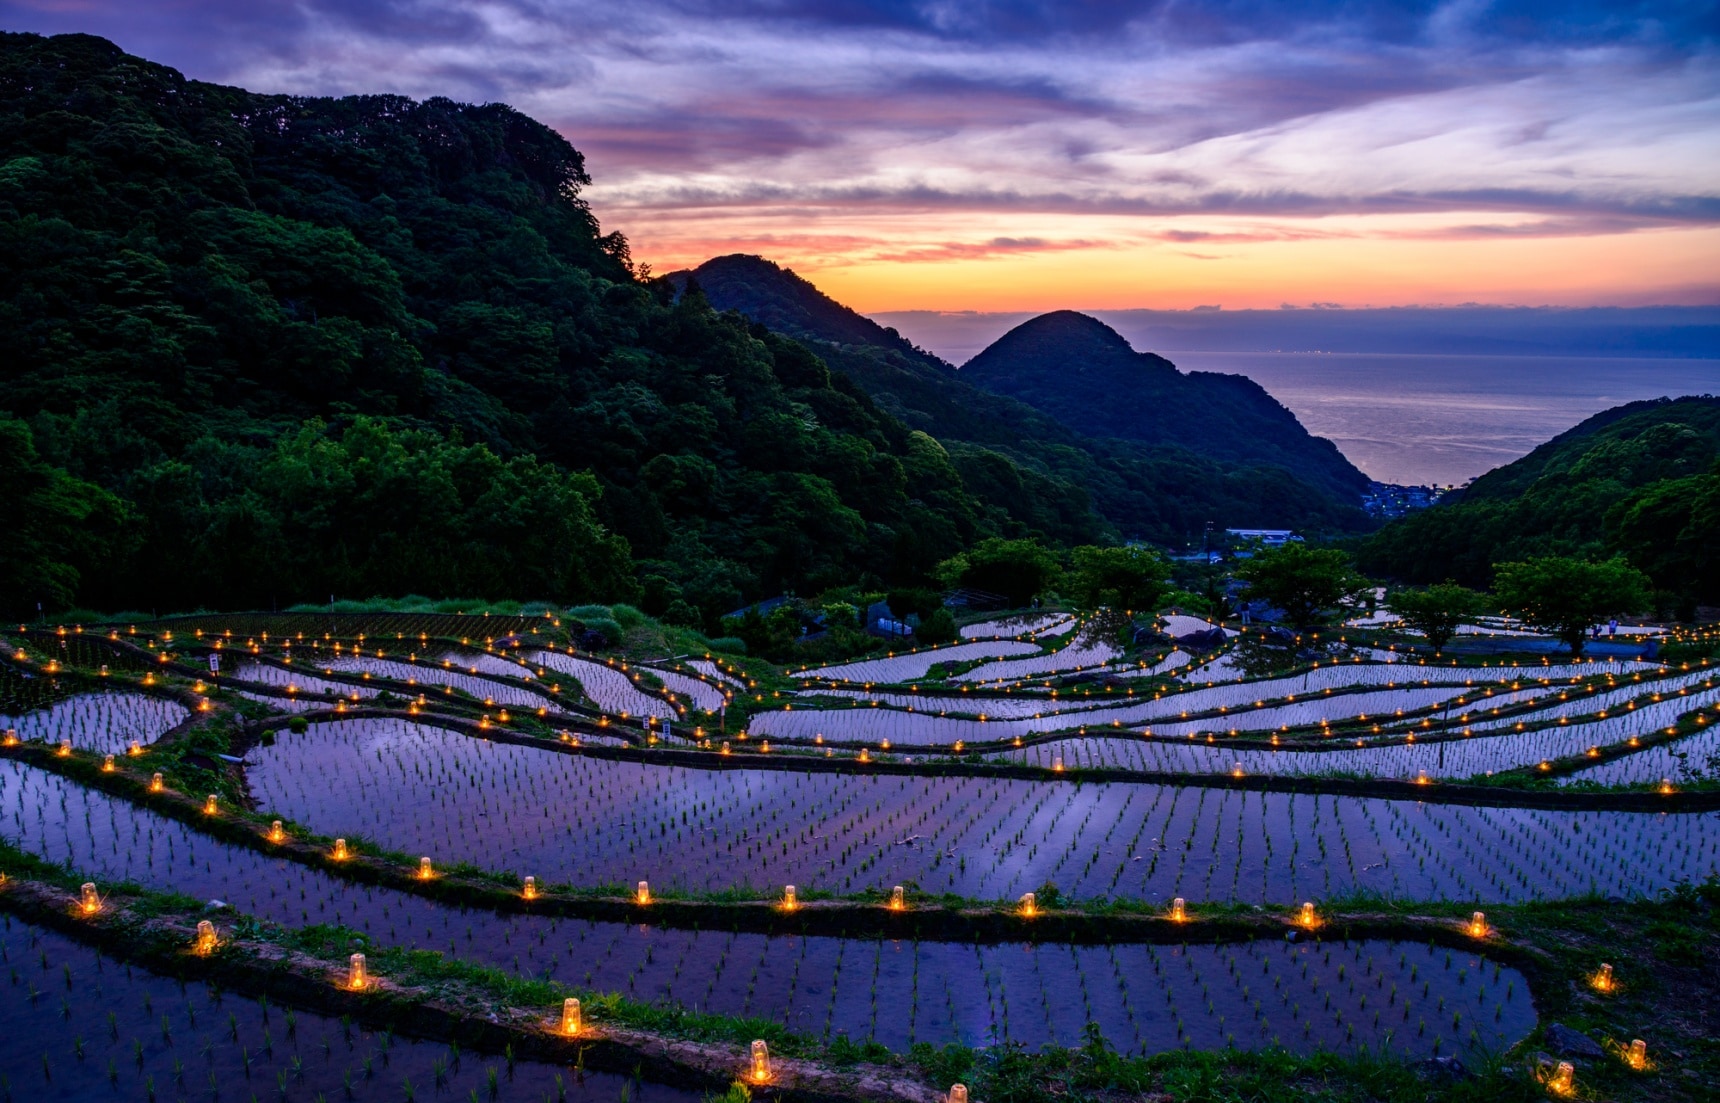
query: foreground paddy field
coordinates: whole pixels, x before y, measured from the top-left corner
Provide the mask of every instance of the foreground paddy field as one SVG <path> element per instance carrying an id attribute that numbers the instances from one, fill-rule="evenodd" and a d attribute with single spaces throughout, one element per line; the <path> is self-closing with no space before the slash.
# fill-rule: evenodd
<path id="1" fill-rule="evenodd" d="M 1002 1094 L 999 1063 L 1018 1053 L 1043 1075 L 1096 1044 L 1148 1080 L 1208 1052 L 1233 1063 L 1376 1059 L 1414 1079 L 1413 1061 L 1452 1056 L 1481 1071 L 1542 1046 L 1550 1014 L 1581 1017 L 1596 950 L 1573 951 L 1581 908 L 1661 907 L 1720 871 L 1720 804 L 1708 795 L 1720 691 L 1712 669 L 1636 662 L 1425 664 L 1403 653 L 1353 648 L 1343 660 L 1228 681 L 1210 656 L 1126 650 L 1072 616 L 983 625 L 960 644 L 794 672 L 724 656 L 590 655 L 526 622 L 508 639 L 425 638 L 410 652 L 329 638 L 255 650 L 217 679 L 161 638 L 140 664 L 124 639 L 77 643 L 123 677 L 79 674 L 6 722 L 18 739 L 0 750 L 0 833 L 23 868 L 16 892 L 40 894 L 42 876 L 92 880 L 98 892 L 179 894 L 124 907 L 194 908 L 247 946 L 364 944 L 398 968 L 478 968 L 498 994 L 561 991 L 587 1001 L 597 1022 L 647 1024 L 660 1054 L 693 1044 L 707 1072 L 689 1081 L 672 1059 L 653 1074 L 697 1091 L 485 1053 L 457 1066 L 447 1044 L 390 1039 L 401 1077 L 361 1076 L 383 1062 L 385 1019 L 346 1022 L 299 1007 L 299 1031 L 334 1030 L 307 1055 L 269 1033 L 282 1059 L 271 1065 L 247 1011 L 190 1062 L 177 1047 L 207 1015 L 147 1038 L 137 1081 L 182 1094 L 243 1079 L 246 1061 L 285 1098 L 487 1094 L 497 1066 L 496 1098 L 706 1098 L 711 1060 L 740 1068 L 749 1036 L 838 1071 L 863 1057 L 898 1081 L 844 1081 L 818 1098 L 937 1100 L 959 1074 Z M 84 969 L 68 931 L 13 919 L 20 936 Z M 64 1056 L 6 1040 L 0 1052 L 49 1084 Z M 51 1081 L 67 1099 L 113 1084 L 105 1067 Z M 1640 994 L 1647 975 L 1622 944 L 1608 953 Z M 161 1002 L 144 969 L 118 1000 Z"/>

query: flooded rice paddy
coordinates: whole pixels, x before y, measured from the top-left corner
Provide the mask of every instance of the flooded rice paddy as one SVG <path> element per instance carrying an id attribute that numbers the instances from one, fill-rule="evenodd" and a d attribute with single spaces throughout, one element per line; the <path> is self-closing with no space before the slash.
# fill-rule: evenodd
<path id="1" fill-rule="evenodd" d="M 578 885 L 651 883 L 689 890 L 797 887 L 850 893 L 913 881 L 928 891 L 1009 899 L 1049 881 L 1078 899 L 1110 896 L 1281 904 L 1364 891 L 1405 898 L 1489 901 L 1551 898 L 1593 891 L 1633 896 L 1708 873 L 1720 859 L 1720 816 L 1479 808 L 1382 799 L 1197 789 L 1120 782 L 1075 784 L 994 779 L 853 775 L 741 769 L 709 770 L 595 759 L 483 740 L 395 719 L 316 725 L 252 752 L 249 778 L 260 807 L 329 835 L 366 836 L 391 849 Z"/>

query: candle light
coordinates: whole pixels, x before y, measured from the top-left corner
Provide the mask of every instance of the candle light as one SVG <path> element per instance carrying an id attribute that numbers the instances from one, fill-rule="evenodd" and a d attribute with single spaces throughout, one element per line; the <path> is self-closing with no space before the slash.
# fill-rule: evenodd
<path id="1" fill-rule="evenodd" d="M 1567 1095 L 1574 1093 L 1574 1067 L 1571 1061 L 1560 1061 L 1550 1079 L 1549 1086 L 1556 1094 Z"/>
<path id="2" fill-rule="evenodd" d="M 348 847 L 345 838 L 337 838 L 334 845 L 332 856 L 335 860 L 346 860 L 349 856 Z"/>
<path id="3" fill-rule="evenodd" d="M 581 1008 L 580 999 L 569 997 L 564 1000 L 559 1028 L 560 1033 L 568 1037 L 576 1036 L 581 1030 Z"/>
<path id="4" fill-rule="evenodd" d="M 367 986 L 368 980 L 365 955 L 361 953 L 353 953 L 349 959 L 349 973 L 347 986 L 350 990 L 357 991 L 363 990 Z"/>
<path id="5" fill-rule="evenodd" d="M 1488 927 L 1484 912 L 1476 911 L 1472 915 L 1468 928 L 1468 933 L 1474 937 L 1485 937 L 1488 933 Z"/>
<path id="6" fill-rule="evenodd" d="M 197 925 L 194 947 L 195 952 L 201 955 L 209 954 L 216 948 L 218 940 L 216 931 L 212 922 L 208 920 L 200 920 Z"/>
<path id="7" fill-rule="evenodd" d="M 1605 992 L 1613 991 L 1615 984 L 1613 969 L 1610 963 L 1602 963 L 1597 973 L 1593 979 L 1593 985 L 1598 991 Z"/>
<path id="8" fill-rule="evenodd" d="M 284 841 L 286 836 L 284 831 L 283 822 L 277 819 L 273 821 L 268 836 L 269 841 L 273 843 L 280 843 Z"/>
<path id="9" fill-rule="evenodd" d="M 86 882 L 81 886 L 80 895 L 80 909 L 84 914 L 89 915 L 95 914 L 100 910 L 101 904 L 100 898 L 94 882 Z"/>
<path id="10" fill-rule="evenodd" d="M 1311 902 L 1304 902 L 1301 906 L 1299 920 L 1300 924 L 1305 927 L 1313 927 L 1316 922 L 1315 905 Z"/>
<path id="11" fill-rule="evenodd" d="M 218 802 L 216 794 L 209 794 L 206 799 L 203 811 L 205 815 L 215 815 L 218 811 Z"/>
<path id="12" fill-rule="evenodd" d="M 797 906 L 797 893 L 795 885 L 790 884 L 785 887 L 783 902 L 783 907 L 787 910 L 794 910 Z"/>
<path id="13" fill-rule="evenodd" d="M 132 740 L 129 744 L 127 754 L 134 757 L 143 754 L 142 747 L 138 741 Z"/>
<path id="14" fill-rule="evenodd" d="M 771 1075 L 770 1061 L 767 1044 L 762 1040 L 754 1040 L 751 1044 L 751 1077 L 754 1082 L 761 1083 L 767 1082 Z"/>
<path id="15" fill-rule="evenodd" d="M 152 776 L 149 787 L 149 791 L 158 793 L 163 791 L 164 787 L 163 775 L 159 772 L 155 772 Z"/>
<path id="16" fill-rule="evenodd" d="M 650 891 L 648 881 L 643 880 L 638 882 L 636 893 L 636 902 L 640 905 L 648 905 L 650 902 Z"/>
<path id="17" fill-rule="evenodd" d="M 70 757 L 72 753 L 72 746 L 69 739 L 62 739 L 56 752 L 59 757 Z"/>
<path id="18" fill-rule="evenodd" d="M 5 730 L 4 741 L 4 745 L 8 747 L 17 746 L 20 741 L 18 734 L 15 728 L 9 728 Z"/>
<path id="19" fill-rule="evenodd" d="M 108 754 L 104 756 L 102 768 L 103 772 L 111 773 L 115 771 L 114 755 Z"/>
<path id="20" fill-rule="evenodd" d="M 889 906 L 891 910 L 901 911 L 905 909 L 905 896 L 903 886 L 897 885 L 892 888 Z"/>
<path id="21" fill-rule="evenodd" d="M 1171 919 L 1176 922 L 1185 922 L 1187 919 L 1186 908 L 1186 902 L 1184 898 L 1178 897 L 1173 899 L 1171 910 Z"/>
<path id="22" fill-rule="evenodd" d="M 534 876 L 527 875 L 524 879 L 523 891 L 522 894 L 524 899 L 529 900 L 536 900 L 538 892 Z"/>
<path id="23" fill-rule="evenodd" d="M 434 872 L 431 859 L 426 855 L 420 859 L 417 875 L 420 880 L 428 880 L 434 878 Z"/>
<path id="24" fill-rule="evenodd" d="M 1033 917 L 1036 913 L 1036 894 L 1030 891 L 1021 896 L 1019 902 L 1020 914 L 1025 917 Z"/>

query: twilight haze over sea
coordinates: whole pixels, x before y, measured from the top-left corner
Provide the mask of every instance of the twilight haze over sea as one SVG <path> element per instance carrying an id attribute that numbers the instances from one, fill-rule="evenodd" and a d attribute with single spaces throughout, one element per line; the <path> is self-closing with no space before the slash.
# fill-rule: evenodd
<path id="1" fill-rule="evenodd" d="M 1532 2 L 1356 3 L 865 0 L 293 0 L 0 0 L 0 25 L 10 30 L 97 33 L 197 78 L 304 95 L 384 92 L 508 103 L 556 127 L 584 152 L 595 183 L 584 192 L 605 225 L 628 235 L 635 259 L 663 272 L 730 252 L 758 253 L 801 272 L 838 300 L 869 313 L 1095 311 L 1275 310 L 1283 303 L 1356 308 L 1454 305 L 1701 306 L 1720 302 L 1720 9 L 1713 2 Z M 1557 397 L 1573 376 L 1551 360 L 1440 374 L 1444 379 L 1516 377 L 1503 432 L 1459 421 L 1376 447 L 1368 439 L 1408 431 L 1399 411 L 1418 390 L 1409 366 L 1381 361 L 1331 387 L 1349 396 L 1395 395 L 1378 407 L 1323 421 L 1317 376 L 1255 353 L 1332 348 L 1325 339 L 1214 350 L 1117 323 L 1139 346 L 1181 352 L 1184 366 L 1249 372 L 1378 475 L 1453 481 L 1502 460 L 1609 401 L 1667 393 L 1650 371 L 1615 391 L 1585 385 L 1580 402 Z M 1630 349 L 1631 357 L 1711 358 L 1674 369 L 1672 384 L 1714 375 L 1713 325 L 1706 339 Z M 1388 334 L 1361 353 L 1421 354 L 1414 342 Z M 1453 438 L 1439 462 L 1419 463 L 1435 437 Z M 1498 407 L 1465 391 L 1448 408 Z"/>

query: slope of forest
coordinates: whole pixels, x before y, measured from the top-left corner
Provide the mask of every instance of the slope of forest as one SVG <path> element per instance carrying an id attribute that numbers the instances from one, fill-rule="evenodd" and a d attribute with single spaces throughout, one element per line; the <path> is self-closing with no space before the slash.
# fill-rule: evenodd
<path id="1" fill-rule="evenodd" d="M 975 500 L 940 444 L 888 414 L 801 344 L 633 275 L 624 239 L 603 232 L 579 192 L 588 181 L 582 156 L 558 134 L 509 108 L 375 95 L 332 99 L 265 95 L 193 81 L 91 36 L 0 35 L 0 431 L 6 442 L 0 524 L 10 536 L 0 575 L 6 607 L 260 605 L 379 593 L 509 594 L 558 600 L 642 596 L 653 611 L 705 622 L 748 596 L 859 580 L 912 581 L 975 539 L 1029 528 Z"/>
<path id="2" fill-rule="evenodd" d="M 1244 376 L 1207 372 L 1183 372 L 1161 356 L 1135 351 L 1120 334 L 1095 318 L 1072 311 L 1058 311 L 1035 317 L 1009 331 L 961 367 L 962 379 L 993 392 L 1014 397 L 1091 436 L 1168 443 L 1226 463 L 1277 464 L 1336 494 L 1355 496 L 1367 488 L 1368 480 L 1330 441 L 1310 435 L 1293 414 L 1256 383 Z"/>
<path id="3" fill-rule="evenodd" d="M 845 372 L 885 410 L 942 441 L 969 486 L 986 501 L 1048 532 L 1075 534 L 1088 524 L 1081 511 L 1088 496 L 1099 520 L 1126 535 L 1176 546 L 1199 538 L 1204 525 L 1279 526 L 1332 531 L 1361 528 L 1367 520 L 1354 505 L 1359 491 L 1349 476 L 1326 480 L 1277 462 L 1225 461 L 1175 444 L 1090 436 L 1018 399 L 977 387 L 953 366 L 828 297 L 799 275 L 756 256 L 734 255 L 711 259 L 691 272 L 672 273 L 669 278 L 684 288 L 690 279 L 715 308 L 737 311 L 775 330 L 812 344 L 832 366 Z M 1291 433 L 1311 439 L 1290 416 Z M 1043 511 L 1051 504 L 1059 506 L 1056 517 Z"/>
<path id="4" fill-rule="evenodd" d="M 1653 578 L 1667 610 L 1688 612 L 1694 602 L 1720 603 L 1720 398 L 1705 396 L 1635 402 L 1597 414 L 1518 460 L 1483 475 L 1452 502 L 1394 522 L 1360 543 L 1358 559 L 1363 569 L 1413 582 L 1434 582 L 1447 578 L 1477 586 L 1489 583 L 1495 563 L 1541 554 L 1624 555 Z"/>

